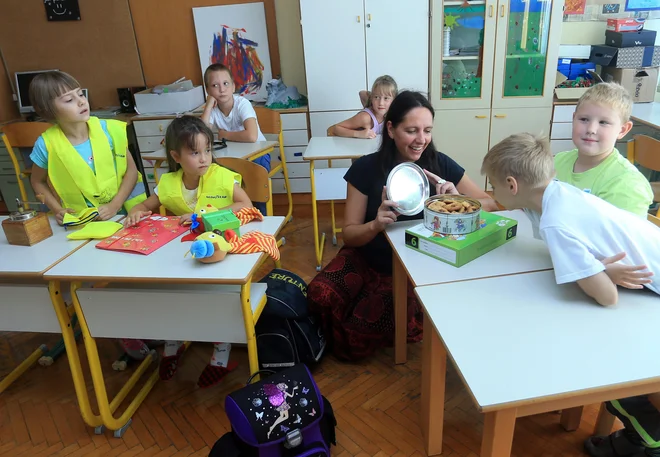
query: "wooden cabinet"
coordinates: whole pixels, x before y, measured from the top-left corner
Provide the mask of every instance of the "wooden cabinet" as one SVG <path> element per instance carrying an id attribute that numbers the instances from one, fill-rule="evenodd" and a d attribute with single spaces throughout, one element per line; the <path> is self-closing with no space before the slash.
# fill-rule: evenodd
<path id="1" fill-rule="evenodd" d="M 481 162 L 489 148 L 511 134 L 522 132 L 549 135 L 553 92 L 562 19 L 563 0 L 477 0 L 465 2 L 458 0 L 433 0 L 431 62 L 431 100 L 437 111 L 434 126 L 434 140 L 439 149 L 456 160 L 475 182 L 486 184 L 480 175 Z"/>
<path id="2" fill-rule="evenodd" d="M 398 0 L 338 0 L 330 2 L 321 2 L 317 0 L 300 0 L 301 21 L 312 136 L 325 136 L 328 127 L 353 115 L 362 108 L 358 93 L 362 90 L 369 90 L 377 77 L 387 74 L 394 78 L 400 87 L 428 92 L 429 0 L 408 0 L 404 5 Z"/>

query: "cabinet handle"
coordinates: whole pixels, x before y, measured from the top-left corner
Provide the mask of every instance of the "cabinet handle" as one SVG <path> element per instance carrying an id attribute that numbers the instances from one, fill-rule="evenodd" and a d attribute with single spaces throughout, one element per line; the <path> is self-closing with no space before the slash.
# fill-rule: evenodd
<path id="1" fill-rule="evenodd" d="M 371 14 L 368 14 L 367 16 L 367 20 L 371 21 L 372 19 Z"/>
<path id="2" fill-rule="evenodd" d="M 361 21 L 361 16 L 357 16 L 357 22 L 360 23 Z"/>
<path id="3" fill-rule="evenodd" d="M 163 127 L 160 123 L 159 125 L 159 131 L 162 132 L 163 132 Z"/>
<path id="4" fill-rule="evenodd" d="M 475 115 L 475 118 L 480 119 L 485 119 L 488 117 L 485 115 Z"/>
<path id="5" fill-rule="evenodd" d="M 506 5 L 502 4 L 500 10 L 500 16 L 503 17 L 505 16 L 505 6 Z"/>
<path id="6" fill-rule="evenodd" d="M 505 114 L 495 114 L 494 117 L 497 118 L 505 118 L 508 116 Z"/>
<path id="7" fill-rule="evenodd" d="M 491 5 L 493 4 L 489 5 L 489 11 L 488 15 L 489 17 L 493 17 L 493 5 Z"/>

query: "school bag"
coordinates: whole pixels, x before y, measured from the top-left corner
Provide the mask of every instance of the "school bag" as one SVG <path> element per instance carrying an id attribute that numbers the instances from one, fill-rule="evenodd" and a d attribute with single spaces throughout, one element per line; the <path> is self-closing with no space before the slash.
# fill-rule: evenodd
<path id="1" fill-rule="evenodd" d="M 317 319 L 309 314 L 307 298 L 307 285 L 304 280 L 294 273 L 283 269 L 274 269 L 259 282 L 267 284 L 267 302 L 255 327 L 258 356 L 261 369 L 275 371 L 302 363 L 312 366 L 318 362 L 324 353 L 326 342 Z"/>
<path id="2" fill-rule="evenodd" d="M 215 444 L 208 457 L 331 457 L 331 445 L 336 444 L 335 433 L 336 421 L 331 405 L 321 394 L 308 368 L 303 363 L 292 367 L 272 374 L 266 378 L 242 388 L 228 395 L 225 400 L 225 410 L 231 425 L 232 431 L 222 436 Z"/>

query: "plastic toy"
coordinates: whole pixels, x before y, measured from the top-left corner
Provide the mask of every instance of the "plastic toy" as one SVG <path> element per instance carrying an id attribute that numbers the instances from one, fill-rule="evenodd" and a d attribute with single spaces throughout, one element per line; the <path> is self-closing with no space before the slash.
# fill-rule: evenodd
<path id="1" fill-rule="evenodd" d="M 204 229 L 207 232 L 220 231 L 221 233 L 228 229 L 231 229 L 235 231 L 240 235 L 240 230 L 239 230 L 241 223 L 231 209 L 225 209 L 223 210 L 207 211 L 201 214 L 201 218 L 203 223 Z"/>

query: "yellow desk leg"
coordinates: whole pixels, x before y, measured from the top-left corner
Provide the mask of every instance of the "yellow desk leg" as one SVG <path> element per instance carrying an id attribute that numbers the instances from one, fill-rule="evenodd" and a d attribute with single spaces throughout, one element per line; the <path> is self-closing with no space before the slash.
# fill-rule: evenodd
<path id="1" fill-rule="evenodd" d="M 280 159 L 282 166 L 283 173 L 287 195 L 288 203 L 288 210 L 287 214 L 285 218 L 285 224 L 292 220 L 292 211 L 293 205 L 291 188 L 288 173 L 286 158 L 284 151 L 283 140 L 283 132 L 281 129 L 278 138 L 280 155 Z"/>
<path id="2" fill-rule="evenodd" d="M 407 359 L 407 296 L 408 276 L 398 256 L 393 252 L 392 256 L 393 268 L 393 301 L 394 313 L 395 335 L 394 342 L 395 364 L 401 364 L 406 363 Z"/>
<path id="3" fill-rule="evenodd" d="M 442 451 L 445 397 L 446 389 L 446 369 L 447 353 L 430 319 L 424 318 L 424 332 L 422 362 L 421 413 L 421 426 L 425 451 L 428 456 L 439 455 Z"/>
<path id="4" fill-rule="evenodd" d="M 314 241 L 315 251 L 317 263 L 316 270 L 321 272 L 322 257 L 323 247 L 325 240 L 325 233 L 323 233 L 319 243 L 319 225 L 317 207 L 315 183 L 314 170 L 314 160 L 310 160 L 310 176 L 312 199 L 312 213 L 313 219 Z"/>
<path id="5" fill-rule="evenodd" d="M 37 349 L 11 372 L 3 378 L 0 382 L 0 394 L 4 391 L 17 379 L 24 373 L 47 351 L 47 347 L 44 345 L 42 345 Z"/>
<path id="6" fill-rule="evenodd" d="M 251 279 L 247 283 L 241 286 L 241 303 L 244 322 L 248 353 L 250 371 L 250 375 L 256 373 L 259 369 L 256 337 L 255 326 L 258 316 L 253 314 L 250 299 L 250 293 Z"/>
<path id="7" fill-rule="evenodd" d="M 81 283 L 72 283 L 71 292 L 73 304 L 82 332 L 98 405 L 103 425 L 114 431 L 114 437 L 122 437 L 131 422 L 131 417 L 144 400 L 159 378 L 157 367 L 153 372 L 144 385 L 120 417 L 116 418 L 112 415 L 143 374 L 150 366 L 155 357 L 154 352 L 147 356 L 111 402 L 109 402 L 95 339 L 91 335 L 81 306 L 77 296 L 77 289 L 81 287 Z"/>
<path id="8" fill-rule="evenodd" d="M 91 407 L 83 374 L 78 351 L 68 311 L 61 294 L 61 285 L 59 281 L 51 281 L 49 284 L 49 293 L 62 333 L 77 398 L 82 417 L 86 424 L 91 427 L 95 427 L 95 434 L 101 434 L 103 430 L 101 417 L 93 413 Z"/>

